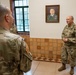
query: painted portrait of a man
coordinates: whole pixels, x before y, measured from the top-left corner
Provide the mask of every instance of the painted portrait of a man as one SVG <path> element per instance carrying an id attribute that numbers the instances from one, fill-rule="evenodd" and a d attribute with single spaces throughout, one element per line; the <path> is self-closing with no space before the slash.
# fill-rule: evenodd
<path id="1" fill-rule="evenodd" d="M 53 5 L 51 6 L 46 6 L 46 22 L 49 23 L 55 23 L 59 22 L 59 5 L 55 5 L 57 6 Z"/>

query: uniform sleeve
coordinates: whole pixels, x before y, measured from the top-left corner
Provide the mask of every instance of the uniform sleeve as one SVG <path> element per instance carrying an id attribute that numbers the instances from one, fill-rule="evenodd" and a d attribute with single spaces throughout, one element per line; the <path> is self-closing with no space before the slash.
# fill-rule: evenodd
<path id="1" fill-rule="evenodd" d="M 21 44 L 21 50 L 24 52 L 22 53 L 29 52 L 29 48 L 27 44 L 24 40 L 25 39 L 22 39 Z"/>
<path id="2" fill-rule="evenodd" d="M 74 43 L 76 43 L 76 27 L 75 25 L 74 32 L 74 37 L 72 38 L 68 38 L 68 41 Z"/>
<path id="3" fill-rule="evenodd" d="M 75 37 L 73 38 L 68 38 L 68 41 L 72 43 L 75 43 L 76 45 L 76 31 L 75 33 Z"/>
<path id="4" fill-rule="evenodd" d="M 32 61 L 32 56 L 28 50 L 26 49 L 29 49 L 27 43 L 22 39 L 21 43 L 20 56 L 20 70 L 24 72 L 26 72 L 30 70 L 31 66 L 31 64 L 30 64 Z M 29 60 L 30 61 L 27 60 L 28 58 Z M 29 64 L 29 62 L 30 62 L 30 63 Z"/>
<path id="5" fill-rule="evenodd" d="M 66 27 L 65 27 L 62 32 L 62 36 L 60 37 L 64 38 L 65 37 L 65 33 L 64 32 Z"/>
<path id="6" fill-rule="evenodd" d="M 47 19 L 47 21 L 51 20 L 49 19 L 50 17 L 48 14 Z"/>

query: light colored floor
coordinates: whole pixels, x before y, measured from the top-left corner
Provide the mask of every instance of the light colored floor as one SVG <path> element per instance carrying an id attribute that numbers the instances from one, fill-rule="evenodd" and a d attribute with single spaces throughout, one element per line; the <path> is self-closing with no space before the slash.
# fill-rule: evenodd
<path id="1" fill-rule="evenodd" d="M 33 61 L 31 70 L 28 72 L 23 74 L 26 75 L 71 75 L 69 74 L 70 68 L 70 67 L 67 63 L 67 67 L 66 70 L 62 71 L 63 72 L 58 72 L 58 69 L 61 65 L 61 63 L 57 63 L 49 62 L 37 61 Z M 76 75 L 76 68 L 75 66 L 74 75 Z"/>

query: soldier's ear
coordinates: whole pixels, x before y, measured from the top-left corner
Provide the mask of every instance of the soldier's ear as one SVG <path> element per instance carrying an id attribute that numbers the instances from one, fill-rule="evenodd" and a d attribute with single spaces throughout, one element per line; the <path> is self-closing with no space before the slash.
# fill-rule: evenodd
<path id="1" fill-rule="evenodd" d="M 10 21 L 9 16 L 7 13 L 5 16 L 5 21 L 8 22 Z"/>

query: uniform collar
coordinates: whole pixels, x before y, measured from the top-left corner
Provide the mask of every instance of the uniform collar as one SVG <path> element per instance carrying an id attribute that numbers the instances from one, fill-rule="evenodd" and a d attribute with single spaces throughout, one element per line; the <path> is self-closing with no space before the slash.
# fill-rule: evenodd
<path id="1" fill-rule="evenodd" d="M 71 26 L 68 26 L 67 24 L 67 28 L 73 28 L 75 24 L 73 23 L 72 22 Z"/>
<path id="2" fill-rule="evenodd" d="M 5 29 L 6 28 L 0 27 L 0 33 L 2 33 L 6 31 L 10 31 Z"/>

